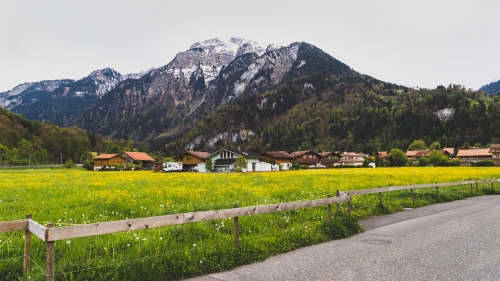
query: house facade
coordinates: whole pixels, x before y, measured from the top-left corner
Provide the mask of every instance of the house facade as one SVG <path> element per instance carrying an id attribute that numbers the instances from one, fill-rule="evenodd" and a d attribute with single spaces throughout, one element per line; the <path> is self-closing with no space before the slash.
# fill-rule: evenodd
<path id="1" fill-rule="evenodd" d="M 118 165 L 125 166 L 126 164 L 126 159 L 122 156 L 118 154 L 101 154 L 93 158 L 94 162 L 94 171 L 100 170 L 102 168 L 106 166 L 111 166 Z"/>
<path id="2" fill-rule="evenodd" d="M 214 166 L 214 170 L 220 172 L 235 171 L 235 160 L 240 156 L 246 157 L 247 163 L 247 167 L 243 170 L 247 172 L 256 171 L 271 171 L 272 168 L 270 163 L 260 161 L 265 157 L 257 153 L 251 151 L 239 149 L 230 149 L 224 148 L 208 156 L 212 159 Z"/>
<path id="3" fill-rule="evenodd" d="M 314 167 L 324 167 L 322 166 L 320 161 L 321 157 L 320 155 L 310 150 L 306 150 L 308 151 L 297 151 L 290 154 L 294 157 L 295 157 L 295 160 L 299 162 L 301 166 Z"/>
<path id="4" fill-rule="evenodd" d="M 492 144 L 488 152 L 492 154 L 492 159 L 495 163 L 496 165 L 500 165 L 500 144 Z"/>
<path id="5" fill-rule="evenodd" d="M 458 151 L 457 156 L 461 163 L 471 163 L 471 164 L 479 161 L 488 160 L 492 160 L 493 156 L 494 155 L 490 152 L 490 148 L 486 149 L 463 149 Z"/>
<path id="6" fill-rule="evenodd" d="M 319 153 L 320 157 L 320 164 L 326 167 L 330 167 L 339 166 L 340 164 L 340 153 L 338 152 L 323 152 Z"/>
<path id="7" fill-rule="evenodd" d="M 204 163 L 205 165 L 207 159 L 210 155 L 211 154 L 207 152 L 193 151 L 186 151 L 174 157 L 176 160 L 176 162 L 181 162 L 183 165 L 183 169 L 185 169 L 188 171 L 193 171 L 200 170 L 200 168 L 204 170 Z"/>
<path id="8" fill-rule="evenodd" d="M 341 154 L 340 163 L 341 165 L 358 166 L 362 166 L 365 158 L 369 156 L 366 154 L 351 152 L 344 152 L 344 154 Z"/>
<path id="9" fill-rule="evenodd" d="M 261 155 L 264 157 L 261 161 L 269 163 L 272 165 L 272 169 L 275 170 L 279 170 L 279 166 L 280 164 L 283 170 L 288 170 L 293 167 L 292 166 L 293 162 L 295 158 L 291 155 L 285 151 L 276 151 L 272 152 L 265 152 Z"/>

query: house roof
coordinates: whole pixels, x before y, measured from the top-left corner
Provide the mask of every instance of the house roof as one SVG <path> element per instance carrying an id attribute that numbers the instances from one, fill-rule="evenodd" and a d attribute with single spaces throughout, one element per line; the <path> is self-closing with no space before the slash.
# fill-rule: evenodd
<path id="1" fill-rule="evenodd" d="M 488 156 L 492 156 L 492 155 L 489 151 L 490 149 L 488 148 L 486 149 L 473 149 L 463 150 L 459 150 L 457 154 L 457 157 L 469 157 L 478 156 L 476 157 L 483 156 L 481 157 Z"/>
<path id="2" fill-rule="evenodd" d="M 224 166 L 232 164 L 236 161 L 235 160 L 234 158 L 230 159 L 218 159 L 214 161 L 214 166 Z"/>
<path id="3" fill-rule="evenodd" d="M 267 152 L 264 152 L 263 155 L 267 154 L 274 158 L 283 159 L 294 159 L 294 157 L 286 152 L 284 151 L 271 151 Z"/>
<path id="4" fill-rule="evenodd" d="M 318 158 L 298 158 L 297 161 L 302 164 L 315 164 L 320 163 L 320 159 Z"/>
<path id="5" fill-rule="evenodd" d="M 345 163 L 357 163 L 364 162 L 364 159 L 340 159 L 340 161 L 338 162 Z"/>
<path id="6" fill-rule="evenodd" d="M 291 153 L 291 155 L 295 157 L 299 157 L 305 154 L 306 154 L 310 153 L 315 155 L 320 156 L 320 155 L 310 150 L 305 150 L 307 151 L 296 151 Z"/>
<path id="7" fill-rule="evenodd" d="M 351 152 L 346 152 L 346 153 L 339 155 L 342 157 L 364 157 L 368 156 L 366 154 Z"/>
<path id="8" fill-rule="evenodd" d="M 223 148 L 209 155 L 210 156 L 211 156 L 221 152 L 219 151 L 225 150 L 229 151 L 235 154 L 240 155 L 246 158 L 264 158 L 263 156 L 257 153 L 247 150 L 239 149 L 235 149 Z"/>
<path id="9" fill-rule="evenodd" d="M 96 160 L 101 160 L 110 159 L 114 157 L 119 156 L 118 154 L 101 154 L 99 155 L 94 157 L 93 159 Z"/>
<path id="10" fill-rule="evenodd" d="M 156 161 L 152 157 L 147 154 L 143 152 L 124 152 L 124 154 L 125 154 L 135 161 Z"/>
<path id="11" fill-rule="evenodd" d="M 405 152 L 407 153 L 405 153 L 407 157 L 411 157 L 416 156 L 414 155 L 420 151 L 420 150 L 415 151 L 409 150 L 407 151 Z"/>
<path id="12" fill-rule="evenodd" d="M 318 154 L 321 156 L 319 157 L 323 158 L 329 155 L 335 155 L 339 156 L 341 154 L 338 152 L 322 152 Z"/>
<path id="13" fill-rule="evenodd" d="M 446 151 L 451 155 L 455 154 L 455 152 L 454 148 L 443 148 L 442 151 Z"/>
<path id="14" fill-rule="evenodd" d="M 324 158 L 320 160 L 322 161 L 321 162 L 329 164 L 338 163 L 341 161 L 338 159 L 330 159 Z"/>
<path id="15" fill-rule="evenodd" d="M 492 149 L 500 149 L 500 144 L 492 144 L 489 150 L 490 153 Z"/>
<path id="16" fill-rule="evenodd" d="M 379 151 L 378 153 L 378 157 L 382 159 L 387 158 L 387 156 L 388 152 L 386 151 Z"/>
<path id="17" fill-rule="evenodd" d="M 417 158 L 424 157 L 428 156 L 430 153 L 430 151 L 426 150 L 422 150 L 420 151 L 416 151 L 418 152 L 414 154 L 413 157 Z"/>
<path id="18" fill-rule="evenodd" d="M 176 158 L 185 154 L 189 154 L 199 158 L 202 159 L 207 159 L 209 157 L 210 153 L 206 152 L 196 151 L 186 151 L 174 157 L 175 158 Z"/>

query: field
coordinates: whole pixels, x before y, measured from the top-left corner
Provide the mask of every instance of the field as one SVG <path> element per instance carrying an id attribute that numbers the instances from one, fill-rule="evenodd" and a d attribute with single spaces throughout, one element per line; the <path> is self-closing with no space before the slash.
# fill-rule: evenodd
<path id="1" fill-rule="evenodd" d="M 328 194 L 335 196 L 336 190 L 343 191 L 400 185 L 496 178 L 500 178 L 500 170 L 496 168 L 408 168 L 310 170 L 268 173 L 216 174 L 192 173 L 112 172 L 90 172 L 78 170 L 0 170 L 0 221 L 23 219 L 28 214 L 32 214 L 35 221 L 42 223 L 54 222 L 58 226 L 81 224 L 200 211 L 232 208 L 235 203 L 240 207 L 323 198 Z M 176 280 L 207 273 L 226 270 L 242 264 L 264 259 L 272 255 L 347 235 L 358 230 L 345 225 L 345 203 L 337 216 L 338 227 L 345 229 L 334 235 L 325 231 L 326 207 L 313 208 L 239 218 L 241 249 L 233 245 L 233 225 L 231 219 L 211 221 L 61 241 L 56 242 L 56 280 Z M 433 189 L 416 190 L 415 206 L 413 206 L 408 191 L 384 193 L 384 206 L 378 206 L 378 195 L 361 195 L 354 198 L 352 204 L 353 217 L 358 219 L 401 210 L 406 207 L 417 207 L 438 202 Z M 23 232 L 0 233 L 0 280 L 22 280 Z M 31 280 L 45 280 L 45 244 L 35 237 L 32 241 L 32 259 Z M 468 186 L 441 188 L 439 202 L 471 197 Z M 482 184 L 478 194 L 491 193 L 490 184 Z"/>

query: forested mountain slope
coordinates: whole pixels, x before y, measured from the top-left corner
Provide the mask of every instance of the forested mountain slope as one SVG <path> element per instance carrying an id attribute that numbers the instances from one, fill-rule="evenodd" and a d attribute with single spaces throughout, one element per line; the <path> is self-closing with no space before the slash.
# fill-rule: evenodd
<path id="1" fill-rule="evenodd" d="M 500 104 L 497 99 L 485 97 L 484 93 L 470 91 L 458 85 L 427 90 L 415 90 L 383 82 L 367 76 L 337 76 L 303 76 L 280 86 L 274 90 L 245 99 L 219 109 L 213 114 L 206 117 L 182 139 L 166 144 L 167 151 L 215 149 L 224 146 L 256 147 L 262 150 L 299 150 L 315 148 L 323 150 L 360 151 L 367 153 L 395 148 L 406 149 L 413 140 L 422 138 L 427 142 L 439 141 L 442 147 L 457 147 L 466 142 L 471 144 L 496 142 L 500 139 L 499 120 Z"/>

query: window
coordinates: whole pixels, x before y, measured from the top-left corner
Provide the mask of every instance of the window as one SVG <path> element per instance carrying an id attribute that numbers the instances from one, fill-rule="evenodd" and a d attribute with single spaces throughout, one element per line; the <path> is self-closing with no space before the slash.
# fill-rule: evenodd
<path id="1" fill-rule="evenodd" d="M 303 158 L 306 158 L 306 155 L 303 155 Z"/>

